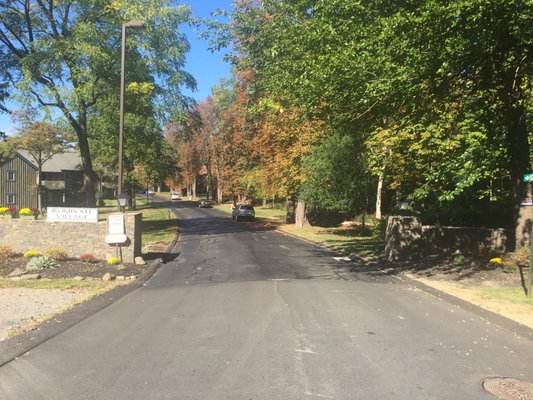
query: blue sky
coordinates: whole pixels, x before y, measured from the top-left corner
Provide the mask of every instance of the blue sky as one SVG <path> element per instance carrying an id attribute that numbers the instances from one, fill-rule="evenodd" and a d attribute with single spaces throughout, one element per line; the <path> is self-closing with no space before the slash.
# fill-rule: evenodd
<path id="1" fill-rule="evenodd" d="M 210 93 L 213 86 L 219 83 L 220 79 L 229 75 L 230 71 L 230 66 L 223 61 L 224 54 L 220 53 L 211 53 L 208 49 L 208 45 L 207 41 L 197 39 L 197 35 L 190 27 L 182 27 L 182 30 L 187 34 L 191 46 L 191 50 L 187 56 L 186 70 L 194 76 L 197 81 L 197 92 L 184 91 L 185 94 L 194 98 L 199 101 L 205 100 Z M 218 9 L 231 10 L 232 0 L 189 0 L 187 1 L 180 1 L 180 4 L 187 4 L 191 6 L 192 12 L 194 17 L 208 17 L 210 14 Z M 14 128 L 9 116 L 5 114 L 0 114 L 0 130 L 8 133 Z M 8 108 L 15 108 L 16 104 L 8 103 Z"/>
<path id="2" fill-rule="evenodd" d="M 185 30 L 188 35 L 191 46 L 191 50 L 187 57 L 188 61 L 186 66 L 186 70 L 191 73 L 196 79 L 198 83 L 198 92 L 194 93 L 184 92 L 200 101 L 205 99 L 210 93 L 212 87 L 219 83 L 220 78 L 228 76 L 230 71 L 230 66 L 223 61 L 223 54 L 219 53 L 212 54 L 207 48 L 209 46 L 205 40 L 197 40 L 194 32 L 187 28 Z M 191 5 L 193 17 L 208 17 L 210 13 L 218 9 L 231 10 L 232 0 L 191 0 L 182 2 Z"/>

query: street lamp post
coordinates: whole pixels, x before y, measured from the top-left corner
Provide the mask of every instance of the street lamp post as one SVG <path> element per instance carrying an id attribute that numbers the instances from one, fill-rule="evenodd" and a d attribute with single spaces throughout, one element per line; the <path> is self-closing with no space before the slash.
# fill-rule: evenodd
<path id="1" fill-rule="evenodd" d="M 126 36 L 126 28 L 130 27 L 135 28 L 144 28 L 144 22 L 137 20 L 132 20 L 122 24 L 121 60 L 120 96 L 119 125 L 119 155 L 118 175 L 117 196 L 121 195 L 123 191 L 123 184 L 122 180 L 123 170 L 123 152 L 124 130 L 124 103 L 125 81 L 125 70 Z M 119 206 L 119 212 L 120 210 L 120 204 Z"/>

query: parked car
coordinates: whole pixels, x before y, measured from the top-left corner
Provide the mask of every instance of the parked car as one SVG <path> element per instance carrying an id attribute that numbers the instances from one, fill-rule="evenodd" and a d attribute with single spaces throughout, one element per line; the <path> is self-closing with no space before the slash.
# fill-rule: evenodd
<path id="1" fill-rule="evenodd" d="M 210 200 L 205 199 L 201 199 L 198 204 L 199 208 L 212 208 L 213 206 L 213 202 Z"/>
<path id="2" fill-rule="evenodd" d="M 245 204 L 239 204 L 233 209 L 232 213 L 232 217 L 235 221 L 246 220 L 254 221 L 255 219 L 255 211 L 253 207 L 253 206 Z"/>
<path id="3" fill-rule="evenodd" d="M 173 193 L 175 192 L 171 193 L 169 198 L 170 198 L 171 201 L 181 200 L 181 196 L 177 193 Z"/>

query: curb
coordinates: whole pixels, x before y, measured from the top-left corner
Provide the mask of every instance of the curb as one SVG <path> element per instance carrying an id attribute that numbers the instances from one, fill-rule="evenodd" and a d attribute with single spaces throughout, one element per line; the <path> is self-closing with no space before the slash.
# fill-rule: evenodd
<path id="1" fill-rule="evenodd" d="M 50 339 L 56 336 L 96 313 L 104 309 L 123 297 L 144 285 L 155 273 L 163 263 L 163 259 L 157 259 L 150 263 L 148 269 L 144 272 L 132 283 L 114 288 L 65 311 L 54 315 L 32 330 L 23 334 L 10 338 L 0 342 L 0 367 L 10 362 Z M 179 238 L 179 231 L 177 231 L 176 236 L 165 250 L 165 253 L 169 253 L 176 244 Z"/>

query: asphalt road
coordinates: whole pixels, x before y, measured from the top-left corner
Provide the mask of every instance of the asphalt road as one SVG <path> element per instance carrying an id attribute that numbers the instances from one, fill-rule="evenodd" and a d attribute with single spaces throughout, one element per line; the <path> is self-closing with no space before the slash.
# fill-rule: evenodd
<path id="1" fill-rule="evenodd" d="M 316 246 L 276 232 L 259 228 L 253 223 L 237 223 L 215 210 L 194 208 L 187 201 L 174 204 L 183 233 L 172 258 L 142 287 L 123 297 L 111 305 L 0 368 L 0 399 L 114 399 L 229 399 L 233 400 L 318 399 L 494 399 L 479 384 L 485 377 L 502 376 L 533 382 L 533 342 L 474 312 L 421 291 L 411 283 L 383 273 L 369 266 L 335 259 L 338 255 Z"/>

